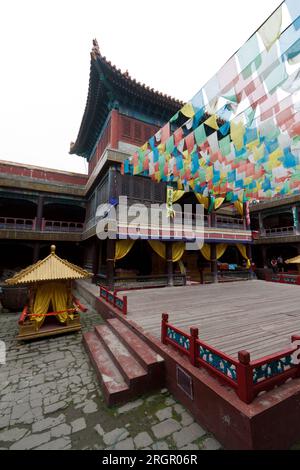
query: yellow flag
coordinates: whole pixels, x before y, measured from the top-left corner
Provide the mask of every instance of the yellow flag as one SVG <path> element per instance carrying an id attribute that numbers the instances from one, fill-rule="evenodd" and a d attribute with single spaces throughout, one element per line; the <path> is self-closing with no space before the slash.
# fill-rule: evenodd
<path id="1" fill-rule="evenodd" d="M 237 150 L 240 150 L 243 146 L 243 137 L 245 132 L 245 128 L 242 122 L 240 122 L 236 124 L 233 122 L 231 122 L 230 127 L 230 132 L 231 138 Z"/>
<path id="2" fill-rule="evenodd" d="M 219 197 L 221 198 L 216 198 L 215 201 L 215 207 L 213 208 L 217 209 L 221 206 L 224 201 L 225 198 Z"/>
<path id="3" fill-rule="evenodd" d="M 194 108 L 193 107 L 191 103 L 186 103 L 180 111 L 183 115 L 189 118 L 193 117 L 195 114 Z"/>
<path id="4" fill-rule="evenodd" d="M 208 126 L 216 130 L 220 129 L 219 128 L 218 124 L 217 123 L 217 117 L 215 114 L 213 115 L 207 119 L 204 123 Z"/>

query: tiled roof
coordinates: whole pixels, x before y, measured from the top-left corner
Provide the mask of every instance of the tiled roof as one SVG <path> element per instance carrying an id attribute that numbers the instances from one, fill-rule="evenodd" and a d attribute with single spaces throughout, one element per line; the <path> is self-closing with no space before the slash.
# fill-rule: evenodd
<path id="1" fill-rule="evenodd" d="M 91 277 L 91 274 L 85 270 L 59 257 L 55 253 L 55 246 L 51 245 L 51 253 L 45 258 L 32 265 L 29 266 L 5 281 L 9 285 L 16 285 L 28 283 L 32 283 L 41 281 L 64 280 L 70 280 L 81 279 Z"/>
<path id="2" fill-rule="evenodd" d="M 161 125 L 166 122 L 181 108 L 184 103 L 167 95 L 157 91 L 141 83 L 130 77 L 128 71 L 123 72 L 114 65 L 101 54 L 97 41 L 94 40 L 91 55 L 89 84 L 87 100 L 79 131 L 75 143 L 71 141 L 70 148 L 70 154 L 77 154 L 89 159 L 102 129 L 105 124 L 111 106 L 114 105 L 114 97 L 119 104 L 124 100 L 125 103 L 131 102 L 133 107 L 140 107 L 144 109 L 153 108 L 154 115 L 161 120 Z"/>

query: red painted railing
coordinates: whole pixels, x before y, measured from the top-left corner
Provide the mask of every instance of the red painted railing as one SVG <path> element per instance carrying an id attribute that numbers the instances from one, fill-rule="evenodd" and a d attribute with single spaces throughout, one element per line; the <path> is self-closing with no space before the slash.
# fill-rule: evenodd
<path id="1" fill-rule="evenodd" d="M 119 310 L 125 315 L 127 314 L 127 296 L 120 297 L 115 293 L 117 292 L 112 292 L 104 287 L 100 285 L 100 298 L 103 299 Z"/>
<path id="2" fill-rule="evenodd" d="M 267 272 L 265 275 L 265 280 L 269 282 L 274 282 L 288 284 L 300 285 L 300 276 L 299 274 L 279 273 L 271 273 Z"/>
<path id="3" fill-rule="evenodd" d="M 34 231 L 35 229 L 36 223 L 36 219 L 13 218 L 9 217 L 0 217 L 0 229 L 13 230 L 27 230 Z"/>
<path id="4" fill-rule="evenodd" d="M 28 305 L 24 306 L 23 310 L 19 319 L 18 323 L 21 325 L 23 324 L 28 312 L 28 306 L 26 306 Z"/>
<path id="5" fill-rule="evenodd" d="M 299 360 L 294 358 L 295 352 L 300 350 L 300 336 L 292 336 L 292 342 L 298 341 L 296 346 L 254 361 L 250 361 L 250 353 L 246 351 L 239 351 L 236 359 L 222 352 L 203 341 L 198 338 L 198 328 L 190 328 L 190 335 L 168 323 L 168 314 L 162 314 L 161 337 L 162 344 L 169 344 L 188 357 L 191 364 L 197 367 L 204 367 L 214 376 L 234 388 L 237 394 L 242 401 L 246 403 L 251 403 L 256 396 L 261 392 L 267 391 L 291 378 L 300 377 L 300 369 Z"/>
<path id="6" fill-rule="evenodd" d="M 43 315 L 46 316 L 55 316 L 60 313 L 71 312 L 75 312 L 76 310 L 80 310 L 81 312 L 85 312 L 89 309 L 82 304 L 80 302 L 77 298 L 73 297 L 73 300 L 74 308 L 72 308 L 60 311 L 54 312 L 49 312 Z M 30 315 L 31 318 L 36 316 L 40 316 L 39 314 L 29 314 L 29 307 L 25 305 L 19 319 L 18 323 L 20 325 L 24 324 L 24 322 L 28 314 Z"/>

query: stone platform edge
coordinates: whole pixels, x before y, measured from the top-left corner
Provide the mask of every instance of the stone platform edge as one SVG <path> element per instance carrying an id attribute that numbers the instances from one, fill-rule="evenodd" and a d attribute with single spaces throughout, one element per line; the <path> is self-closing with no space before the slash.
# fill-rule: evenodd
<path id="1" fill-rule="evenodd" d="M 166 374 L 165 382 L 166 386 L 176 399 L 191 412 L 195 419 L 218 439 L 226 449 L 242 450 L 283 449 L 288 449 L 300 439 L 300 379 L 291 380 L 283 385 L 261 395 L 248 405 L 242 402 L 233 390 L 213 377 L 206 371 L 192 366 L 187 360 L 171 347 L 163 345 L 157 338 L 146 332 L 137 324 L 122 314 L 108 303 L 100 299 L 95 293 L 95 286 L 81 281 L 76 281 L 76 287 L 81 296 L 86 299 L 105 320 L 116 317 L 122 321 L 164 358 Z M 189 397 L 177 383 L 177 372 L 178 368 L 182 369 L 192 381 L 193 398 Z"/>

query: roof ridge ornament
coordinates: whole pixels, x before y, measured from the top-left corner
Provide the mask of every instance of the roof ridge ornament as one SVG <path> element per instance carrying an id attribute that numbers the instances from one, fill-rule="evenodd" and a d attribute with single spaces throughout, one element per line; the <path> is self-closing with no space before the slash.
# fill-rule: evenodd
<path id="1" fill-rule="evenodd" d="M 93 42 L 93 45 L 91 53 L 92 58 L 95 59 L 98 57 L 101 57 L 101 54 L 99 46 L 97 39 L 93 39 L 92 44 Z"/>

